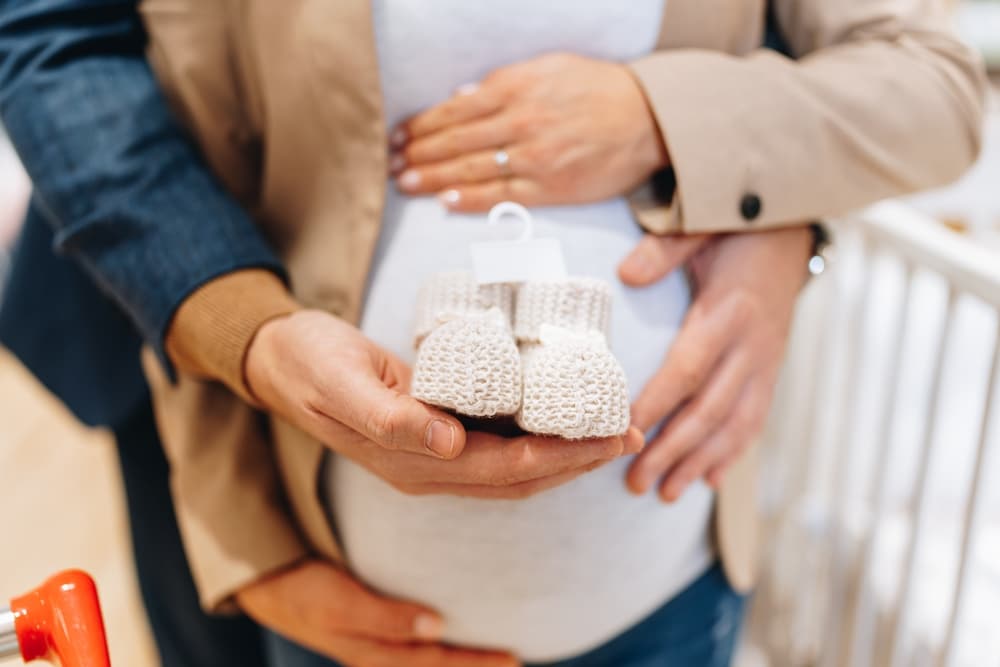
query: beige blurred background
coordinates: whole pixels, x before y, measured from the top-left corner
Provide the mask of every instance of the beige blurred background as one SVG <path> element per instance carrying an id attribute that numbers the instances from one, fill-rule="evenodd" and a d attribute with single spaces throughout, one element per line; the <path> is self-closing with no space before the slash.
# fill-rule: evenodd
<path id="1" fill-rule="evenodd" d="M 0 457 L 0 483 L 6 507 L 0 525 L 4 548 L 0 549 L 0 593 L 4 600 L 29 590 L 59 570 L 78 567 L 88 571 L 97 579 L 105 617 L 113 664 L 128 667 L 150 667 L 157 664 L 140 602 L 132 563 L 122 489 L 113 442 L 106 433 L 81 427 L 6 351 L 0 348 Z"/>
<path id="2" fill-rule="evenodd" d="M 78 566 L 94 574 L 101 592 L 113 663 L 120 666 L 145 667 L 157 664 L 140 604 L 130 553 L 122 490 L 113 444 L 107 434 L 82 428 L 7 352 L 0 348 L 0 477 L 5 509 L 0 522 L 3 547 L 0 551 L 0 600 L 22 593 L 58 570 Z M 995 74 L 988 143 L 981 161 L 969 176 L 950 188 L 914 199 L 913 204 L 953 227 L 969 231 L 1000 247 L 1000 76 Z M 0 140 L 0 274 L 6 261 L 4 251 L 14 237 L 30 186 L 5 140 Z M 957 20 L 968 39 L 987 53 L 994 64 L 1000 66 L 1000 2 L 985 2 L 993 7 L 992 19 L 985 20 L 963 5 Z"/>

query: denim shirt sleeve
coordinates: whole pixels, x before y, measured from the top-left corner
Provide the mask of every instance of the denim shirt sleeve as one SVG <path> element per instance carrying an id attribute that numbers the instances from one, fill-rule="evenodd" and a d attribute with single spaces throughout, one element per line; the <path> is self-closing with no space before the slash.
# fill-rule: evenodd
<path id="1" fill-rule="evenodd" d="M 164 348 L 165 334 L 176 309 L 191 292 L 214 277 L 243 268 L 266 268 L 285 278 L 283 267 L 249 216 L 212 175 L 198 151 L 172 116 L 144 55 L 146 36 L 134 0 L 0 0 L 0 117 L 33 182 L 35 199 L 55 231 L 55 250 L 73 258 L 121 306 L 172 374 Z"/>

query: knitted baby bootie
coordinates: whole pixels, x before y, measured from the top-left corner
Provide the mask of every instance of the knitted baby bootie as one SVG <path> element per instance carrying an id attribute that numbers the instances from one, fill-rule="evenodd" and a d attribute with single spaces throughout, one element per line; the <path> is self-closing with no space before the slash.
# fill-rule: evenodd
<path id="1" fill-rule="evenodd" d="M 521 403 L 521 367 L 519 354 L 510 326 L 514 290 L 509 284 L 478 285 L 470 273 L 459 272 L 435 274 L 421 289 L 417 302 L 416 338 L 417 352 L 410 393 L 423 402 L 469 416 L 485 418 L 514 415 Z"/>
<path id="2" fill-rule="evenodd" d="M 606 339 L 610 319 L 611 291 L 607 284 L 599 280 L 573 278 L 563 282 L 530 282 L 522 285 L 517 294 L 514 322 L 514 333 L 520 345 L 522 359 L 523 389 L 522 405 L 516 416 L 518 426 L 529 432 L 573 439 L 608 437 L 626 433 L 630 419 L 628 394 L 624 370 L 609 349 Z"/>

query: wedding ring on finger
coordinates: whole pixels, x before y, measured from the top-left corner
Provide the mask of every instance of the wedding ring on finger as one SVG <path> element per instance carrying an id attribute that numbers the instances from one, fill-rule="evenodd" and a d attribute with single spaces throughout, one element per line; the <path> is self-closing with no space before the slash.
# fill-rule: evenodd
<path id="1" fill-rule="evenodd" d="M 493 159 L 498 168 L 501 175 L 506 178 L 512 175 L 512 172 L 510 164 L 510 157 L 507 151 L 503 149 L 499 149 L 494 154 Z"/>

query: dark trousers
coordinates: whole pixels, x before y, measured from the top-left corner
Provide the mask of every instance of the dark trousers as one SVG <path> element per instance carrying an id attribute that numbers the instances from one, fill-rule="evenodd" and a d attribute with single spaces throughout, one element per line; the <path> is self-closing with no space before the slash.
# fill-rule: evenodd
<path id="1" fill-rule="evenodd" d="M 141 592 L 163 667 L 265 667 L 260 632 L 257 626 L 243 617 L 223 618 L 210 617 L 201 610 L 180 538 L 168 485 L 168 468 L 155 427 L 151 409 L 147 403 L 115 431 L 126 494 L 134 554 Z"/>

